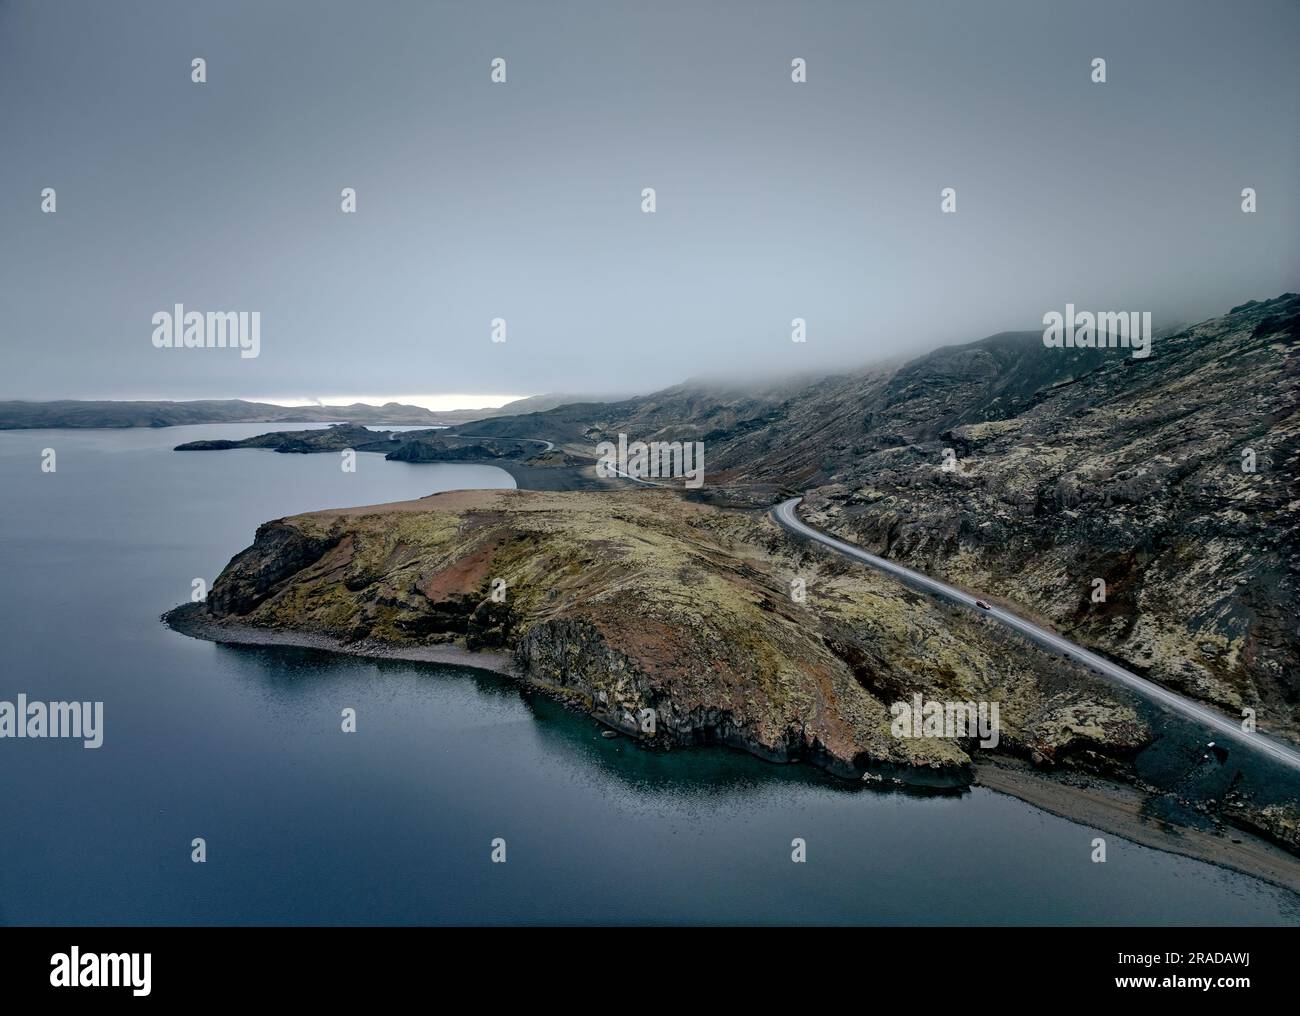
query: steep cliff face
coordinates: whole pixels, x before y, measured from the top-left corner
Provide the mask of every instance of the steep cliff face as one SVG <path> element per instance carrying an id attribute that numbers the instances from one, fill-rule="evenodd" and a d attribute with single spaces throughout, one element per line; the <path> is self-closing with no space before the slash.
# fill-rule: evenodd
<path id="1" fill-rule="evenodd" d="M 300 529 L 272 521 L 258 528 L 254 545 L 234 557 L 224 570 L 208 596 L 209 609 L 217 615 L 246 615 L 268 597 L 282 582 L 316 562 L 337 543 L 337 539 L 309 535 Z"/>
<path id="2" fill-rule="evenodd" d="M 1043 761 L 1076 753 L 1104 755 L 1120 765 L 1150 733 L 1131 703 L 1121 695 L 976 618 L 937 604 L 868 571 L 792 542 L 766 518 L 688 503 L 667 492 L 564 493 L 481 491 L 441 494 L 415 502 L 306 514 L 266 524 L 217 579 L 208 601 L 208 614 L 219 624 L 302 632 L 354 643 L 508 649 L 519 677 L 633 734 L 679 744 L 728 744 L 774 760 L 810 760 L 844 776 L 886 772 L 921 781 L 962 782 L 975 738 L 897 737 L 890 729 L 890 704 L 919 694 L 930 700 L 999 702 L 1001 750 Z M 804 583 L 803 597 L 790 595 L 795 578 Z"/>

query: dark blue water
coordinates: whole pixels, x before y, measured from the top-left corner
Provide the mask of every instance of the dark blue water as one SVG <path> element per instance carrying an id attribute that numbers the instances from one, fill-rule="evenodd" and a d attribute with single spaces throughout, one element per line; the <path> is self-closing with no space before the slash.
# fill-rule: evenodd
<path id="1" fill-rule="evenodd" d="M 458 486 L 511 486 L 510 477 L 491 467 L 393 463 L 361 454 L 356 474 L 342 473 L 337 455 L 294 456 L 258 450 L 172 454 L 173 444 L 205 437 L 243 437 L 269 428 L 256 424 L 127 431 L 0 432 L 0 636 L 3 642 L 0 698 L 104 700 L 106 740 L 98 751 L 67 741 L 0 740 L 0 923 L 434 923 L 439 922 L 1300 923 L 1300 899 L 1252 879 L 1107 837 L 1108 863 L 1090 862 L 1092 831 L 986 790 L 946 799 L 862 790 L 801 767 L 778 767 L 720 749 L 647 754 L 623 740 L 605 741 L 594 723 L 489 675 L 295 650 L 225 648 L 176 635 L 157 622 L 160 612 L 188 599 L 193 577 L 212 578 L 264 520 L 306 510 L 404 499 Z M 340 710 L 358 709 L 358 733 L 340 733 Z M 41 449 L 56 448 L 58 473 L 40 472 Z M 195 836 L 208 840 L 208 863 L 190 862 Z M 807 840 L 808 863 L 789 860 L 793 837 Z M 489 862 L 494 837 L 507 841 L 507 864 Z"/>

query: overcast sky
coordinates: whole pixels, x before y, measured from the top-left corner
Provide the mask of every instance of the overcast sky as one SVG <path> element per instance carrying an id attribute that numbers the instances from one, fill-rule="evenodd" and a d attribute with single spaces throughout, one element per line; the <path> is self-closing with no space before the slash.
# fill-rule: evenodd
<path id="1" fill-rule="evenodd" d="M 850 366 L 1013 328 L 1038 328 L 1049 309 L 1152 310 L 1157 321 L 1194 320 L 1300 286 L 1300 3 L 1280 2 L 754 2 L 355 2 L 0 0 L 0 397 L 327 397 L 362 394 L 648 391 L 692 376 Z M 151 316 L 180 302 L 189 309 L 261 311 L 261 355 L 153 348 Z M 341 188 L 357 188 L 357 214 L 340 212 Z M 942 187 L 957 189 L 957 214 L 940 213 Z M 1258 213 L 1241 213 L 1241 188 L 1257 189 Z M 1107 60 L 1107 83 L 1090 82 L 1092 58 Z M 507 342 L 490 342 L 489 322 L 506 318 Z M 807 320 L 807 343 L 790 342 L 793 317 Z M 506 59 L 507 83 L 490 82 L 492 58 Z M 793 58 L 807 59 L 807 83 L 791 83 Z M 192 58 L 207 60 L 207 83 L 191 82 Z M 56 214 L 41 213 L 44 187 L 57 189 Z M 642 213 L 642 188 L 656 188 L 657 212 Z"/>

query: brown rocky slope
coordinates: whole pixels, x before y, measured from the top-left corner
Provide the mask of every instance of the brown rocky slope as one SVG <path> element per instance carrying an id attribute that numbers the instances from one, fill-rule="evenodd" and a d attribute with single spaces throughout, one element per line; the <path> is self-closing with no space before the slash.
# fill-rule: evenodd
<path id="1" fill-rule="evenodd" d="M 882 576 L 794 542 L 765 517 L 686 502 L 669 492 L 634 491 L 569 493 L 510 491 L 451 492 L 400 504 L 310 513 L 264 524 L 251 547 L 235 557 L 215 582 L 203 612 L 217 639 L 222 626 L 327 636 L 349 646 L 455 646 L 512 653 L 516 677 L 637 734 L 647 709 L 654 709 L 656 740 L 673 744 L 731 744 L 772 760 L 808 760 L 847 777 L 869 772 L 914 782 L 963 783 L 975 744 L 972 739 L 901 738 L 891 735 L 889 705 L 919 693 L 930 699 L 1000 703 L 1001 751 L 1041 758 L 1097 753 L 1119 759 L 1142 744 L 1150 732 L 1126 697 L 976 617 L 922 597 Z M 792 578 L 807 583 L 803 603 L 791 595 Z"/>

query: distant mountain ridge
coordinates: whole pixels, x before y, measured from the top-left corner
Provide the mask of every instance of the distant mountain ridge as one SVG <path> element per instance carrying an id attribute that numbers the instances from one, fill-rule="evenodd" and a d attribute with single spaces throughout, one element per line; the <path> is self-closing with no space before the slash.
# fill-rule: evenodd
<path id="1" fill-rule="evenodd" d="M 508 413 L 544 410 L 582 397 L 566 395 L 543 395 L 519 399 L 503 407 L 439 411 L 392 402 L 379 406 L 362 403 L 292 407 L 242 400 L 145 401 L 81 400 L 31 401 L 19 400 L 0 401 L 0 429 L 165 427 L 203 424 L 249 422 L 345 422 L 359 424 L 410 426 L 453 426 Z"/>
<path id="2" fill-rule="evenodd" d="M 946 346 L 897 366 L 873 366 L 837 374 L 814 375 L 757 386 L 733 386 L 690 381 L 648 395 L 615 402 L 569 404 L 543 412 L 501 414 L 473 425 L 474 434 L 498 437 L 544 437 L 552 441 L 596 444 L 626 432 L 630 440 L 702 440 L 707 445 L 709 484 L 738 485 L 757 493 L 817 480 L 864 451 L 928 439 L 962 423 L 1012 416 L 1028 407 L 1036 394 L 1053 385 L 1069 383 L 1117 355 L 1113 350 L 1076 350 L 1060 356 L 1043 347 L 1041 332 L 1003 332 L 968 344 Z"/>

